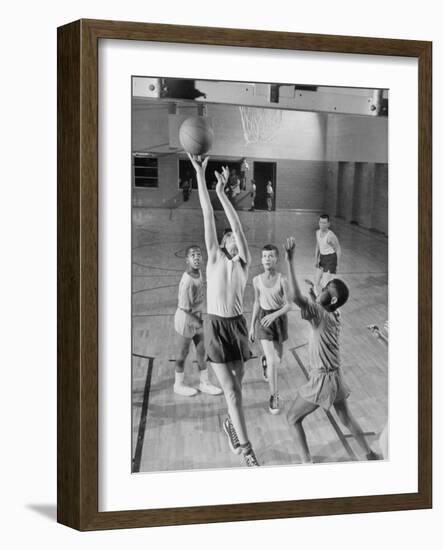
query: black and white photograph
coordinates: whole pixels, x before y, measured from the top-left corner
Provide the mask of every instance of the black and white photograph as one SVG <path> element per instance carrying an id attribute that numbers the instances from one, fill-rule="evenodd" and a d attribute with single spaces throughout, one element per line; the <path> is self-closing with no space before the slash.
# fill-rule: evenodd
<path id="1" fill-rule="evenodd" d="M 389 459 L 388 377 L 388 112 L 389 90 L 281 83 L 194 80 L 147 75 L 132 76 L 131 118 L 132 254 L 132 473 L 304 465 Z"/>
<path id="2" fill-rule="evenodd" d="M 348 0 L 259 4 L 254 0 L 139 2 L 85 0 L 57 2 L 13 2 L 4 5 L 2 113 L 2 371 L 2 547 L 26 549 L 44 544 L 45 550 L 146 548 L 208 550 L 269 549 L 289 543 L 304 550 L 414 550 L 442 537 L 443 491 L 439 466 L 443 461 L 443 370 L 439 364 L 443 349 L 443 291 L 438 282 L 443 274 L 443 174 L 442 151 L 443 37 L 437 2 L 360 4 Z"/>

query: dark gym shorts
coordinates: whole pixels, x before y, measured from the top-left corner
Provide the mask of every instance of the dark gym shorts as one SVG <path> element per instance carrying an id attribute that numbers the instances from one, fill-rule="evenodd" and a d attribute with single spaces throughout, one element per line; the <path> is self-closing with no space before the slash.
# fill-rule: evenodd
<path id="1" fill-rule="evenodd" d="M 334 275 L 337 271 L 337 256 L 336 252 L 331 254 L 324 255 L 320 255 L 319 267 L 323 269 L 324 272 L 328 272 Z"/>
<path id="2" fill-rule="evenodd" d="M 282 343 L 288 339 L 287 326 L 288 328 L 287 314 L 281 315 L 268 327 L 264 327 L 261 323 L 261 319 L 265 316 L 279 310 L 265 310 L 260 307 L 256 323 L 256 337 L 261 340 L 268 340 Z"/>
<path id="3" fill-rule="evenodd" d="M 213 363 L 225 363 L 235 361 L 240 361 L 244 362 L 250 359 L 252 355 L 248 343 L 248 333 L 246 321 L 243 315 L 228 318 L 222 317 L 216 315 L 208 314 L 204 324 L 204 334 L 207 360 Z"/>

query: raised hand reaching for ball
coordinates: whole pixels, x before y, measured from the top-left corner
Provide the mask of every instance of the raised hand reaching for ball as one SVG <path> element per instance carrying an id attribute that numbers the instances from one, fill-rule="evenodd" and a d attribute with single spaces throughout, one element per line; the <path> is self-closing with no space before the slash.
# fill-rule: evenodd
<path id="1" fill-rule="evenodd" d="M 187 153 L 188 156 L 197 174 L 199 174 L 204 175 L 209 160 L 209 156 L 208 156 L 203 159 L 200 155 L 196 155 L 189 153 Z"/>
<path id="2" fill-rule="evenodd" d="M 214 172 L 217 179 L 216 192 L 219 193 L 225 193 L 225 189 L 227 184 L 228 184 L 229 178 L 229 169 L 227 166 L 223 166 L 221 174 L 217 171 Z"/>

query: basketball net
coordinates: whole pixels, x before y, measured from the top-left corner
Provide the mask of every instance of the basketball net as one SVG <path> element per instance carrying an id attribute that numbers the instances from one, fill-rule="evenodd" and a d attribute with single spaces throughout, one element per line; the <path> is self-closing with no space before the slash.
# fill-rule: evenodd
<path id="1" fill-rule="evenodd" d="M 271 109 L 240 106 L 239 108 L 240 112 L 244 137 L 246 144 L 271 141 L 279 131 L 282 121 L 282 111 L 278 109 Z"/>

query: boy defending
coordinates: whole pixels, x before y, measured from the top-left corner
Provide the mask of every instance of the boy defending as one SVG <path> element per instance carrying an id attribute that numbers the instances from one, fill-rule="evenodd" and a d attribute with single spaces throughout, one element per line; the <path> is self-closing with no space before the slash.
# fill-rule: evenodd
<path id="1" fill-rule="evenodd" d="M 184 384 L 184 365 L 189 352 L 191 341 L 193 341 L 196 349 L 196 356 L 200 374 L 199 390 L 204 393 L 212 395 L 220 395 L 223 391 L 210 383 L 205 358 L 205 348 L 204 344 L 202 314 L 204 296 L 202 275 L 200 269 L 202 255 L 200 247 L 196 245 L 192 245 L 187 248 L 185 253 L 186 261 L 186 270 L 183 274 L 179 285 L 178 304 L 174 319 L 174 327 L 178 337 L 178 348 L 175 371 L 174 393 L 190 397 L 198 394 L 197 389 Z"/>
<path id="2" fill-rule="evenodd" d="M 264 354 L 261 358 L 264 378 L 269 384 L 270 391 L 269 410 L 271 414 L 278 414 L 280 410 L 280 403 L 277 380 L 277 368 L 281 361 L 283 353 L 283 342 L 287 340 L 287 313 L 290 308 L 287 299 L 287 286 L 285 278 L 275 269 L 279 256 L 279 252 L 276 246 L 269 244 L 263 247 L 261 262 L 265 272 L 253 278 L 254 302 L 249 335 L 249 341 L 254 342 L 256 336 L 260 341 Z"/>
<path id="3" fill-rule="evenodd" d="M 208 256 L 207 271 L 207 309 L 208 315 L 205 325 L 205 340 L 207 344 L 207 355 L 224 393 L 228 410 L 228 416 L 222 424 L 232 453 L 241 454 L 247 466 L 259 466 L 248 437 L 242 401 L 242 381 L 244 373 L 244 364 L 251 356 L 248 344 L 248 333 L 245 319 L 243 315 L 243 298 L 251 259 L 245 236 L 237 213 L 225 193 L 225 188 L 229 178 L 229 171 L 227 167 L 223 168 L 222 173 L 215 172 L 217 180 L 216 192 L 230 225 L 229 231 L 225 232 L 220 247 L 217 238 L 213 209 L 205 181 L 205 173 L 208 157 L 202 161 L 200 157 L 188 154 L 197 174 L 198 192 L 203 215 L 205 239 Z"/>
<path id="4" fill-rule="evenodd" d="M 341 326 L 339 308 L 346 303 L 349 295 L 348 289 L 344 282 L 338 279 L 331 280 L 323 289 L 316 302 L 304 296 L 301 292 L 295 272 L 295 241 L 292 237 L 287 239 L 285 247 L 288 273 L 290 299 L 301 308 L 301 317 L 310 323 L 311 331 L 309 343 L 310 375 L 309 380 L 306 384 L 299 388 L 294 401 L 287 414 L 287 418 L 299 448 L 302 462 L 312 462 L 304 430 L 302 424 L 304 418 L 320 407 L 327 410 L 333 405 L 340 421 L 348 428 L 365 453 L 367 460 L 376 460 L 380 457 L 371 450 L 364 436 L 361 428 L 348 409 L 347 401 L 350 391 L 341 374 L 340 361 L 340 344 L 339 339 Z"/>
<path id="5" fill-rule="evenodd" d="M 319 218 L 319 228 L 316 232 L 315 265 L 316 269 L 316 276 L 315 287 L 317 294 L 321 292 L 322 285 L 327 283 L 337 271 L 337 267 L 341 256 L 341 248 L 337 237 L 330 229 L 330 222 L 328 214 L 322 214 Z M 323 276 L 325 276 L 325 280 L 322 281 Z"/>

